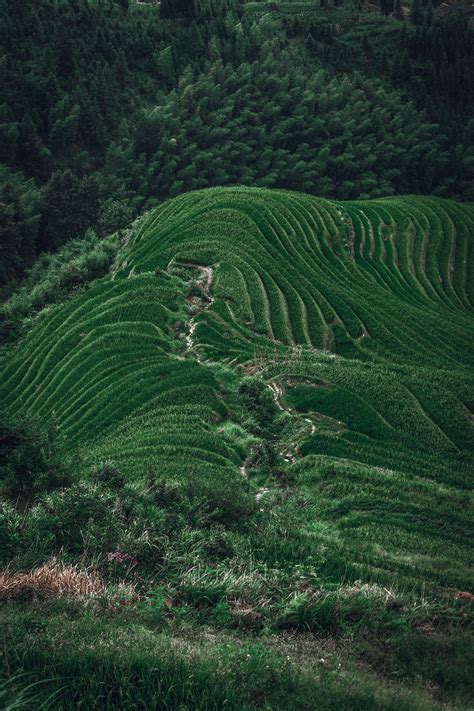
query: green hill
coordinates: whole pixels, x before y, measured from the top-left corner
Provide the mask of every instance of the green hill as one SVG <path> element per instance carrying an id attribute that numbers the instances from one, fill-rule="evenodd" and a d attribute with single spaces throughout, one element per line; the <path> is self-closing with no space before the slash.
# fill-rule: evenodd
<path id="1" fill-rule="evenodd" d="M 255 363 L 265 381 L 294 375 L 326 382 L 345 391 L 351 410 L 357 401 L 357 414 L 346 425 L 367 439 L 393 440 L 401 437 L 420 454 L 436 452 L 452 456 L 469 449 L 474 434 L 468 414 L 473 329 L 473 207 L 433 198 L 404 198 L 355 203 L 336 203 L 292 193 L 238 188 L 197 192 L 172 200 L 145 217 L 133 234 L 114 274 L 94 283 L 84 294 L 42 316 L 39 324 L 7 359 L 1 397 L 7 406 L 48 419 L 54 417 L 72 448 L 110 432 L 127 417 L 173 407 L 179 417 L 192 405 L 225 416 L 226 405 L 215 398 L 218 383 L 211 363 Z M 314 403 L 344 414 L 343 396 L 330 396 L 305 393 Z M 186 344 L 191 309 L 196 311 L 192 350 Z M 210 290 L 198 268 L 200 264 L 209 266 Z M 344 448 L 339 437 L 333 439 L 337 448 Z"/>
<path id="2" fill-rule="evenodd" d="M 152 525 L 147 534 L 133 523 L 136 540 L 116 531 L 96 546 L 127 548 L 187 605 L 198 609 L 226 603 L 230 627 L 237 625 L 238 610 L 255 599 L 256 628 L 267 625 L 339 636 L 361 634 L 356 651 L 376 673 L 402 675 L 436 685 L 441 699 L 467 703 L 469 682 L 465 662 L 466 602 L 459 593 L 474 588 L 468 565 L 472 531 L 469 489 L 473 463 L 474 205 L 433 198 L 407 197 L 358 202 L 334 202 L 290 192 L 228 187 L 190 193 L 167 202 L 144 217 L 135 228 L 110 274 L 88 286 L 80 295 L 41 313 L 29 334 L 3 354 L 0 398 L 6 411 L 56 425 L 66 451 L 84 482 L 106 461 L 122 472 L 130 498 L 147 489 L 151 474 L 159 479 L 159 509 L 165 511 L 178 500 L 184 528 L 195 530 L 178 554 L 166 534 L 171 553 L 158 553 Z M 31 543 L 41 508 L 58 506 L 48 501 L 25 513 L 23 523 L 8 521 L 6 539 L 13 548 Z M 77 553 L 81 544 L 48 529 L 40 554 Z M 222 554 L 217 571 L 201 543 L 217 525 L 232 552 Z M 258 594 L 237 576 L 238 565 L 259 575 Z M 195 558 L 206 567 L 191 580 L 186 560 L 193 540 Z M 221 590 L 210 604 L 195 602 L 206 585 Z M 403 708 L 434 708 L 438 692 L 432 696 Z M 374 635 L 385 650 L 382 670 Z M 90 522 L 77 535 L 87 542 Z"/>

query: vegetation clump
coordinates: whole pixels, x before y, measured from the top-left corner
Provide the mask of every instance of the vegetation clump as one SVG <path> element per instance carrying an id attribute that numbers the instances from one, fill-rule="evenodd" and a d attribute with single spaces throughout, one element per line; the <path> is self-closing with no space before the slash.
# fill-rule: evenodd
<path id="1" fill-rule="evenodd" d="M 40 495 L 70 485 L 72 478 L 71 473 L 65 463 L 57 441 L 57 437 L 54 428 L 46 428 L 39 426 L 37 421 L 3 415 L 0 424 L 0 445 L 2 452 L 2 462 L 0 466 L 0 491 L 2 496 L 14 502 L 18 507 L 23 508 L 34 503 Z"/>

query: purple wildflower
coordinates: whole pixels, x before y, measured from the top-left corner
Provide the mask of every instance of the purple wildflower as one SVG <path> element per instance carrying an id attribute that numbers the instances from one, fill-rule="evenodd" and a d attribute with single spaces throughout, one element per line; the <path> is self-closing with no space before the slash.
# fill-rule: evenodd
<path id="1" fill-rule="evenodd" d="M 114 562 L 121 565 L 127 565 L 131 567 L 136 565 L 140 562 L 131 555 L 131 554 L 116 550 L 118 551 L 112 552 L 107 554 L 107 560 L 110 562 Z"/>

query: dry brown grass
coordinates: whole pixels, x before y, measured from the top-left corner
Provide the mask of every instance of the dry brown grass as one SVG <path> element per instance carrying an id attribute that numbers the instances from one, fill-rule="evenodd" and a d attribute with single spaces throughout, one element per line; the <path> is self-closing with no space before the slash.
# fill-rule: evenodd
<path id="1" fill-rule="evenodd" d="M 52 596 L 96 596 L 102 594 L 105 589 L 104 583 L 97 572 L 76 569 L 78 567 L 65 565 L 54 558 L 43 565 L 27 572 L 12 572 L 7 570 L 0 572 L 0 599 L 16 599 L 20 598 L 27 599 Z"/>

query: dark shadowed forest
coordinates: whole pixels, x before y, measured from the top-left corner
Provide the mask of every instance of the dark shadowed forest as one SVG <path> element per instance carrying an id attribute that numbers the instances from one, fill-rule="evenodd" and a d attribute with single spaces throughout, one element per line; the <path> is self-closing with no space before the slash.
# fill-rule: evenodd
<path id="1" fill-rule="evenodd" d="M 100 237 L 128 225 L 137 215 L 168 198 L 196 188 L 237 184 L 302 190 L 323 197 L 351 200 L 416 192 L 469 200 L 473 198 L 474 150 L 473 92 L 474 38 L 470 20 L 458 9 L 442 15 L 434 4 L 416 2 L 409 8 L 384 0 L 379 8 L 356 1 L 259 3 L 230 0 L 163 1 L 160 6 L 123 1 L 0 0 L 0 178 L 1 284 L 5 294 L 41 252 L 52 252 L 91 229 Z"/>

